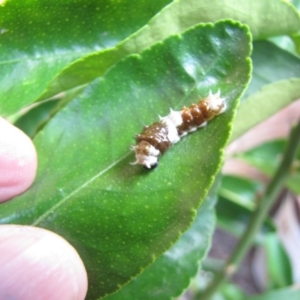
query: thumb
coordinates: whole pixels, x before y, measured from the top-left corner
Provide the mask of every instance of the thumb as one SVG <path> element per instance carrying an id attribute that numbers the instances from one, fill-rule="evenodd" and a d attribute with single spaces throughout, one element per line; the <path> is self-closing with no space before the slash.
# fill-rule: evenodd
<path id="1" fill-rule="evenodd" d="M 37 163 L 37 156 L 35 148 L 29 137 L 25 135 L 22 131 L 12 125 L 4 119 L 0 117 L 0 202 L 8 200 L 24 192 L 32 183 L 36 175 Z"/>
<path id="2" fill-rule="evenodd" d="M 80 300 L 84 299 L 87 291 L 87 275 L 83 263 L 74 248 L 62 238 L 54 233 L 41 228 L 27 226 L 11 225 L 1 225 L 0 230 L 0 299 L 16 299 L 29 300 L 40 299 L 47 300 L 66 299 Z"/>

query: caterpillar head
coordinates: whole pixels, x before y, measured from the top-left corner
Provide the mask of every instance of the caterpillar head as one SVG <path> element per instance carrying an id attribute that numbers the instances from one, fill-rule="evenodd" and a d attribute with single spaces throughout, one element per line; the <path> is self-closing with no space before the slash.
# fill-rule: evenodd
<path id="1" fill-rule="evenodd" d="M 140 141 L 137 145 L 132 147 L 131 149 L 136 152 L 135 153 L 136 161 L 130 164 L 133 164 L 131 165 L 138 164 L 139 164 L 143 166 L 148 169 L 154 169 L 158 164 L 158 158 L 160 154 L 160 151 L 158 150 L 149 143 L 146 141 Z"/>

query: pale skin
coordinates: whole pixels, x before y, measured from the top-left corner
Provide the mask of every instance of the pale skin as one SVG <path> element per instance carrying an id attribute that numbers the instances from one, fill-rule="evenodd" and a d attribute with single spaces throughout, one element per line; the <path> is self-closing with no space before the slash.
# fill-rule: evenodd
<path id="1" fill-rule="evenodd" d="M 84 300 L 87 290 L 87 275 L 84 265 L 76 251 L 66 240 L 54 233 L 37 227 L 14 225 L 0 225 L 0 299 L 7 299 L 30 300 L 34 299 L 43 300 L 55 300 L 60 299 L 69 300 Z M 11 199 L 27 190 L 35 179 L 37 166 L 37 156 L 35 148 L 30 139 L 21 131 L 0 117 L 0 203 Z"/>

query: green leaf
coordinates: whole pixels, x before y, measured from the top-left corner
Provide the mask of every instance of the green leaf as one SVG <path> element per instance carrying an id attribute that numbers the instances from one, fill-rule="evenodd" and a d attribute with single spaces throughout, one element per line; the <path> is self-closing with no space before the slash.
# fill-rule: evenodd
<path id="1" fill-rule="evenodd" d="M 300 0 L 291 0 L 291 2 L 296 8 L 296 10 L 297 8 L 299 12 L 300 10 Z"/>
<path id="2" fill-rule="evenodd" d="M 252 0 L 250 5 L 249 0 L 190 0 L 174 1 L 163 9 L 161 9 L 171 1 L 167 0 L 159 1 L 149 0 L 134 2 L 128 0 L 119 2 L 105 0 L 79 1 L 48 1 L 46 5 L 43 0 L 29 1 L 10 0 L 6 2 L 4 7 L 0 7 L 0 43 L 2 47 L 1 55 L 2 67 L 0 71 L 0 89 L 2 93 L 1 97 L 0 114 L 4 116 L 10 116 L 38 99 L 44 99 L 66 90 L 85 84 L 102 75 L 115 63 L 129 54 L 138 53 L 173 34 L 178 34 L 201 22 L 213 22 L 221 19 L 230 18 L 240 21 L 249 25 L 254 39 L 260 39 L 274 35 L 291 34 L 300 28 L 299 16 L 291 4 L 278 0 Z"/>
<path id="3" fill-rule="evenodd" d="M 29 137 L 33 138 L 34 136 L 37 132 L 42 123 L 45 122 L 50 119 L 51 115 L 51 113 L 59 103 L 60 99 L 52 99 L 54 100 L 40 102 L 37 106 L 32 105 L 36 107 L 29 107 L 27 111 L 18 119 L 14 125 L 24 131 Z"/>
<path id="4" fill-rule="evenodd" d="M 291 37 L 293 41 L 295 49 L 295 51 L 299 56 L 300 54 L 300 33 L 295 33 L 297 34 L 293 34 Z"/>
<path id="5" fill-rule="evenodd" d="M 252 78 L 250 83 L 243 97 L 244 99 L 260 91 L 263 87 L 272 83 L 292 78 L 300 78 L 300 59 L 270 42 L 266 41 L 262 41 L 258 42 L 254 42 L 252 55 L 253 69 Z M 265 102 L 269 102 L 266 99 Z M 271 102 L 272 104 L 275 99 Z"/>
<path id="6" fill-rule="evenodd" d="M 229 137 L 231 123 L 238 100 L 249 80 L 251 68 L 249 56 L 251 48 L 250 36 L 246 26 L 230 21 L 224 21 L 216 24 L 203 24 L 189 30 L 181 36 L 176 35 L 154 46 L 140 55 L 131 56 L 117 64 L 103 77 L 91 83 L 82 94 L 63 108 L 35 138 L 39 159 L 38 175 L 32 188 L 23 195 L 1 206 L 0 222 L 30 224 L 50 229 L 60 234 L 73 244 L 83 259 L 89 275 L 89 300 L 115 291 L 139 273 L 172 245 L 188 227 L 195 216 L 197 208 L 206 195 L 220 167 L 223 150 Z M 129 149 L 133 141 L 132 136 L 140 130 L 144 122 L 151 123 L 158 119 L 158 114 L 166 115 L 170 107 L 178 109 L 204 97 L 211 91 L 215 92 L 219 89 L 229 106 L 225 113 L 212 120 L 206 128 L 188 136 L 169 150 L 161 159 L 159 167 L 153 172 L 128 164 L 135 159 Z"/>
<path id="7" fill-rule="evenodd" d="M 216 189 L 218 181 L 217 179 L 204 202 L 198 210 L 196 218 L 192 225 L 181 237 L 176 243 L 141 274 L 115 294 L 110 295 L 104 300 L 128 300 L 137 299 L 150 300 L 155 299 L 159 300 L 166 299 L 170 299 L 180 295 L 188 286 L 191 280 L 198 272 L 199 264 L 204 257 L 210 246 L 215 223 L 215 216 L 213 207 L 216 200 Z"/>
<path id="8" fill-rule="evenodd" d="M 226 283 L 221 286 L 220 292 L 224 300 L 245 300 L 245 294 L 241 289 L 241 288 L 234 284 L 228 283 Z"/>
<path id="9" fill-rule="evenodd" d="M 262 191 L 263 185 L 259 182 L 254 181 L 249 179 L 230 175 L 223 175 L 221 185 L 218 192 L 219 195 L 241 206 L 246 208 L 251 211 L 255 208 L 255 202 L 258 196 Z"/>
<path id="10" fill-rule="evenodd" d="M 297 48 L 298 48 L 294 39 L 297 35 L 298 34 L 294 34 L 291 36 L 280 36 L 274 37 L 267 39 L 282 49 L 287 51 L 296 56 L 299 54 Z"/>
<path id="11" fill-rule="evenodd" d="M 273 290 L 274 291 L 269 291 L 261 295 L 248 296 L 246 299 L 247 300 L 279 300 L 284 299 L 295 300 L 299 300 L 300 298 L 300 287 L 295 285 L 288 288 Z"/>
<path id="12" fill-rule="evenodd" d="M 285 148 L 286 144 L 286 140 L 275 140 L 273 141 L 267 142 L 245 152 L 238 154 L 238 158 L 239 157 L 244 160 L 248 163 L 254 166 L 267 175 L 272 176 L 281 160 L 283 152 Z M 295 161 L 293 164 L 286 182 L 287 187 L 297 194 L 300 194 L 299 181 L 300 183 L 300 167 L 299 169 L 300 161 L 300 148 Z"/>
<path id="13" fill-rule="evenodd" d="M 216 209 L 218 226 L 239 237 L 245 231 L 245 226 L 254 210 L 256 202 L 257 202 L 264 188 L 261 183 L 249 179 L 228 175 L 223 175 L 220 187 L 218 191 L 219 197 Z M 274 226 L 268 219 L 264 225 L 263 232 L 274 232 Z"/>
<path id="14" fill-rule="evenodd" d="M 220 260 L 209 257 L 204 261 L 204 268 L 205 272 L 199 272 L 197 277 L 193 281 L 190 288 L 187 291 L 185 296 L 185 294 L 178 299 L 203 299 L 203 294 L 208 286 L 211 284 L 212 277 L 207 275 L 212 272 L 214 273 L 219 271 L 223 266 L 224 262 Z M 220 285 L 220 288 L 216 290 L 214 294 L 208 299 L 212 300 L 245 300 L 245 293 L 240 287 L 235 284 L 227 282 Z M 211 260 L 210 264 L 207 260 Z M 208 267 L 208 269 L 205 268 Z"/>
<path id="15" fill-rule="evenodd" d="M 300 28 L 298 28 L 298 30 L 294 33 L 288 35 L 280 36 L 275 36 L 268 39 L 277 45 L 281 48 L 284 49 L 297 56 L 299 56 L 300 52 Z M 294 8 L 298 9 L 298 13 L 300 16 L 300 2 L 299 0 L 295 0 L 293 1 L 289 1 L 296 7 Z"/>
<path id="16" fill-rule="evenodd" d="M 55 0 L 48 1 L 38 0 L 29 0 L 25 1 L 11 0 L 0 6 L 0 45 L 1 49 L 0 56 L 1 63 L 0 76 L 1 103 L 0 108 L 0 114 L 6 116 L 15 113 L 23 107 L 35 101 L 44 91 L 49 82 L 65 67 L 75 60 L 89 53 L 112 47 L 146 24 L 160 9 L 171 1 L 169 0 L 133 1 L 125 0 L 116 2 L 107 0 L 92 0 L 88 1 L 80 0 L 73 1 Z M 63 82 L 58 83 L 60 87 L 60 92 L 64 90 Z"/>
<path id="17" fill-rule="evenodd" d="M 270 42 L 263 41 L 254 43 L 252 58 L 253 64 L 253 75 L 249 86 L 244 95 L 244 99 L 239 107 L 234 123 L 231 141 L 233 141 L 255 125 L 269 117 L 282 108 L 300 98 L 300 59 L 281 49 Z"/>
<path id="18" fill-rule="evenodd" d="M 263 240 L 264 248 L 266 252 L 266 260 L 268 279 L 268 284 L 269 288 L 281 288 L 286 287 L 292 284 L 293 282 L 292 268 L 288 256 L 277 235 L 273 234 L 268 234 Z"/>
<path id="19" fill-rule="evenodd" d="M 29 107 L 22 110 L 13 117 L 15 118 L 10 118 L 11 122 L 15 121 L 14 125 L 24 131 L 28 136 L 32 138 L 46 125 L 49 120 L 69 102 L 71 101 L 83 91 L 83 88 L 78 88 L 60 94 L 55 97 L 51 99 L 39 102 L 33 104 Z"/>
<path id="20" fill-rule="evenodd" d="M 153 44 L 166 38 L 172 34 L 177 34 L 201 22 L 214 22 L 223 19 L 229 18 L 240 21 L 249 25 L 252 35 L 254 39 L 261 39 L 269 36 L 292 33 L 296 31 L 300 28 L 300 18 L 293 6 L 285 2 L 277 0 L 252 0 L 250 5 L 249 0 L 213 0 L 209 1 L 203 0 L 187 0 L 183 1 L 175 1 L 166 7 L 143 28 L 113 48 L 105 51 L 100 51 L 81 59 L 73 64 L 58 75 L 50 85 L 48 91 L 41 97 L 43 98 L 51 96 L 61 91 L 63 86 L 65 89 L 86 83 L 99 76 L 102 76 L 115 62 L 129 54 L 135 53 L 139 53 Z M 254 12 L 257 18 L 253 18 Z"/>
<path id="21" fill-rule="evenodd" d="M 249 218 L 254 209 L 255 205 L 255 195 L 261 190 L 261 186 L 257 183 L 252 182 L 244 178 L 226 175 L 223 175 L 220 187 L 218 191 L 219 197 L 218 202 L 216 208 L 217 218 L 217 222 L 218 226 L 235 235 L 238 236 L 242 233 Z"/>

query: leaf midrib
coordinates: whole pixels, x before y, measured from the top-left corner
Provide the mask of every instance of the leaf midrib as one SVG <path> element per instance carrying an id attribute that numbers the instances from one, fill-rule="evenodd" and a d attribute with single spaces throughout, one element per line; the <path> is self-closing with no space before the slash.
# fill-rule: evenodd
<path id="1" fill-rule="evenodd" d="M 73 191 L 67 195 L 57 203 L 50 209 L 49 209 L 45 212 L 35 221 L 30 225 L 35 226 L 36 226 L 44 220 L 51 214 L 60 207 L 72 197 L 93 182 L 99 177 L 106 173 L 107 172 L 116 165 L 123 160 L 133 152 L 130 152 L 132 151 L 128 152 L 123 156 L 102 170 L 78 187 Z"/>

